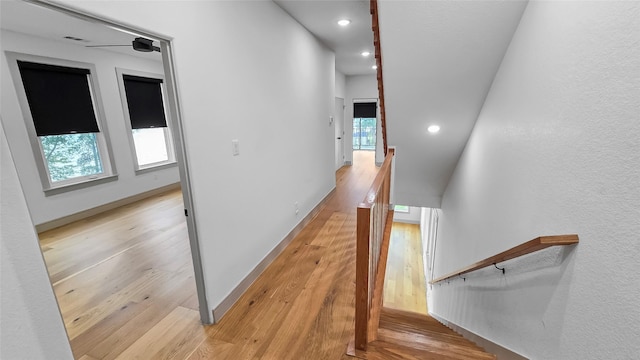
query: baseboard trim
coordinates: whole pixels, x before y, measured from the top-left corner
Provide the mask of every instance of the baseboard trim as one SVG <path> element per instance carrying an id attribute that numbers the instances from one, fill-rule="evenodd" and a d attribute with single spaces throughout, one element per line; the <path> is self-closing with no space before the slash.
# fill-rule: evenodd
<path id="1" fill-rule="evenodd" d="M 350 166 L 352 165 L 352 161 L 345 161 L 344 164 L 346 166 Z"/>
<path id="2" fill-rule="evenodd" d="M 233 289 L 217 307 L 212 310 L 214 324 L 217 323 L 226 313 L 239 299 L 268 266 L 273 262 L 312 219 L 320 212 L 327 202 L 336 192 L 335 186 L 290 232 L 271 250 L 237 286 Z"/>
<path id="3" fill-rule="evenodd" d="M 410 220 L 398 219 L 394 219 L 393 222 L 409 224 L 415 224 L 419 225 L 420 223 L 420 221 L 418 220 Z"/>
<path id="4" fill-rule="evenodd" d="M 180 182 L 168 185 L 167 185 L 138 194 L 121 199 L 86 210 L 43 223 L 35 226 L 37 232 L 40 233 L 78 221 L 98 214 L 110 210 L 162 193 L 172 190 L 181 188 Z"/>
<path id="5" fill-rule="evenodd" d="M 462 336 L 466 339 L 473 342 L 488 352 L 496 355 L 498 360 L 529 360 L 525 357 L 492 341 L 485 338 L 458 325 L 444 319 L 430 312 L 429 315 L 441 323 Z"/>

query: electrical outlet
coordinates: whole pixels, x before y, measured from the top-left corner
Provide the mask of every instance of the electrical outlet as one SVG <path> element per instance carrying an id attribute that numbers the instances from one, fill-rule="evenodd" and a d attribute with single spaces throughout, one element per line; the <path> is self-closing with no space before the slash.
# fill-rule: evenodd
<path id="1" fill-rule="evenodd" d="M 298 202 L 295 202 L 294 205 L 295 210 L 295 214 L 298 215 L 299 213 L 299 206 Z"/>

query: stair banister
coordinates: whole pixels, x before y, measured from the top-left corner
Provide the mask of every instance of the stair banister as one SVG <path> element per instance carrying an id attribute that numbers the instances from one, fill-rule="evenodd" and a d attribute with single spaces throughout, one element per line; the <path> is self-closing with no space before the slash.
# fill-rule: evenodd
<path id="1" fill-rule="evenodd" d="M 488 266 L 493 266 L 505 272 L 504 268 L 498 268 L 497 264 L 508 260 L 534 252 L 553 246 L 562 246 L 571 245 L 579 243 L 578 235 L 574 234 L 564 235 L 541 236 L 526 242 L 507 250 L 450 273 L 432 280 L 428 283 L 433 284 L 453 278 Z"/>
<path id="2" fill-rule="evenodd" d="M 382 303 L 382 292 L 388 252 L 391 225 L 393 217 L 393 211 L 390 207 L 391 174 L 394 149 L 390 149 L 372 185 L 361 204 L 357 207 L 357 225 L 356 280 L 355 349 L 366 350 L 366 344 L 376 339 Z"/>

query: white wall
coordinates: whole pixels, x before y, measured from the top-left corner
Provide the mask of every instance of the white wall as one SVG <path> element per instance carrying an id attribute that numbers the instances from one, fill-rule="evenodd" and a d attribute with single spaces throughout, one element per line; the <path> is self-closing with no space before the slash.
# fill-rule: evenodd
<path id="1" fill-rule="evenodd" d="M 377 79 L 375 74 L 370 75 L 355 75 L 346 77 L 345 122 L 345 160 L 351 164 L 353 161 L 353 105 L 354 99 L 366 99 L 374 101 L 378 99 Z M 379 106 L 378 108 L 377 134 L 376 147 L 376 152 L 375 161 L 379 164 L 383 162 L 384 158 L 382 146 L 381 125 L 380 126 Z"/>
<path id="2" fill-rule="evenodd" d="M 532 359 L 633 359 L 640 355 L 640 312 L 637 307 L 640 294 L 639 238 L 640 227 L 640 2 L 530 1 L 496 77 L 478 121 L 443 198 L 440 237 L 437 248 L 436 277 L 541 235 L 578 233 L 581 243 L 572 248 L 551 249 L 506 263 L 506 275 L 490 267 L 468 275 L 466 283 L 460 280 L 434 287 L 433 313 Z"/>
<path id="3" fill-rule="evenodd" d="M 394 212 L 394 216 L 393 221 L 398 222 L 416 224 L 420 224 L 420 219 L 422 208 L 418 207 L 409 206 L 409 212 L 405 213 L 397 211 Z"/>
<path id="4" fill-rule="evenodd" d="M 162 63 L 154 61 L 103 50 L 86 48 L 13 32 L 1 30 L 1 50 L 82 62 L 94 64 L 106 118 L 104 122 L 108 130 L 117 172 L 119 176 L 117 181 L 110 182 L 51 196 L 45 196 L 37 169 L 14 84 L 10 75 L 7 60 L 3 52 L 1 69 L 2 83 L 2 118 L 10 147 L 14 156 L 18 173 L 34 223 L 37 225 L 157 188 L 178 182 L 179 178 L 177 167 L 167 168 L 137 175 L 134 170 L 133 153 L 128 141 L 122 104 L 115 71 L 115 67 L 163 74 Z"/>
<path id="5" fill-rule="evenodd" d="M 334 102 L 335 72 L 335 55 L 298 23 L 271 1 L 183 1 L 105 2 L 64 0 L 64 3 L 172 37 L 187 149 L 193 188 L 194 214 L 197 223 L 209 306 L 214 309 L 285 235 L 335 187 L 334 156 L 334 129 L 328 124 Z M 231 139 L 239 139 L 240 156 L 232 156 Z M 295 215 L 294 202 L 299 202 L 300 212 Z"/>
<path id="6" fill-rule="evenodd" d="M 0 265 L 0 359 L 73 359 L 70 346 L 39 247 L 37 235 L 31 221 L 27 207 L 2 127 L 0 126 Z"/>
<path id="7" fill-rule="evenodd" d="M 337 70 L 335 70 L 335 97 L 345 99 L 346 95 L 346 76 L 342 73 Z"/>

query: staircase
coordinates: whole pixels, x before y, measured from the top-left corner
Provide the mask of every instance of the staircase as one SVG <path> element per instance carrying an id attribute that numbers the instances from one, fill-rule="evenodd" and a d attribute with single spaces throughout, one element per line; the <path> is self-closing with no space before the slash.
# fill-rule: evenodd
<path id="1" fill-rule="evenodd" d="M 369 343 L 366 351 L 350 350 L 351 355 L 361 359 L 375 360 L 416 359 L 459 360 L 496 359 L 495 355 L 486 352 L 481 348 L 438 322 L 430 316 L 398 310 L 382 308 L 377 340 Z"/>

